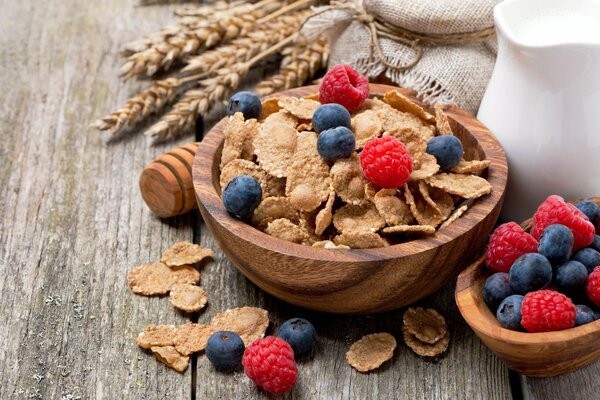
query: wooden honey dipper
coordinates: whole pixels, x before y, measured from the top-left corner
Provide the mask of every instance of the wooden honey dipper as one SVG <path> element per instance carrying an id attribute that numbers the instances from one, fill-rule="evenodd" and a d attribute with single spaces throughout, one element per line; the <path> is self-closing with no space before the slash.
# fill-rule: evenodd
<path id="1" fill-rule="evenodd" d="M 186 213 L 197 207 L 192 178 L 192 165 L 199 143 L 195 142 L 173 149 L 155 159 L 144 168 L 139 179 L 140 188 L 143 199 L 153 213 L 161 217 L 172 217 Z"/>

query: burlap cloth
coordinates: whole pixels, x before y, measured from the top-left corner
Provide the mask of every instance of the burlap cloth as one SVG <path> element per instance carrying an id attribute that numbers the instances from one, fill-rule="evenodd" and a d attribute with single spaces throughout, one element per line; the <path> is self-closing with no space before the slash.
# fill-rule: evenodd
<path id="1" fill-rule="evenodd" d="M 345 10 L 330 10 L 312 18 L 304 25 L 302 32 L 310 41 L 322 34 L 328 34 L 331 43 L 330 66 L 342 63 L 348 64 L 369 77 L 376 77 L 382 73 L 400 86 L 415 89 L 421 99 L 430 103 L 438 101 L 457 104 L 467 110 L 476 113 L 493 69 L 496 52 L 496 40 L 494 36 L 484 41 L 454 45 L 422 45 L 422 56 L 416 65 L 404 71 L 387 68 L 374 56 L 370 43 L 370 31 L 356 14 Z M 349 5 L 378 20 L 416 32 L 427 34 L 449 34 L 479 31 L 493 26 L 493 8 L 500 0 L 358 0 L 338 3 Z M 415 58 L 415 51 L 411 47 L 393 40 L 379 37 L 378 42 L 387 63 L 400 66 L 408 64 Z"/>

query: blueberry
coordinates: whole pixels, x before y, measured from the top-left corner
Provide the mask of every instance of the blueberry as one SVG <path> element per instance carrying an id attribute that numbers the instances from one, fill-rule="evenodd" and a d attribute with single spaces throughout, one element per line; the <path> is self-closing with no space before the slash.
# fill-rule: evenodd
<path id="1" fill-rule="evenodd" d="M 600 235 L 595 235 L 592 243 L 589 247 L 599 252 L 600 252 Z"/>
<path id="2" fill-rule="evenodd" d="M 346 158 L 351 156 L 355 149 L 355 138 L 352 132 L 347 127 L 338 127 L 322 131 L 319 136 L 317 143 L 317 149 L 322 158 L 328 161 L 334 161 L 341 158 Z"/>
<path id="3" fill-rule="evenodd" d="M 591 273 L 595 267 L 600 265 L 600 252 L 588 247 L 589 248 L 584 248 L 578 251 L 573 255 L 572 260 L 578 261 L 585 265 L 589 273 Z"/>
<path id="4" fill-rule="evenodd" d="M 313 127 L 317 133 L 333 128 L 340 127 L 351 128 L 351 119 L 350 114 L 347 109 L 339 104 L 333 103 L 321 105 L 315 112 L 312 118 L 312 123 Z"/>
<path id="5" fill-rule="evenodd" d="M 440 135 L 442 136 L 437 136 L 429 140 L 427 144 L 426 152 L 435 157 L 442 170 L 448 170 L 458 165 L 463 155 L 463 146 L 460 140 L 456 137 L 452 135 Z"/>
<path id="6" fill-rule="evenodd" d="M 574 241 L 574 236 L 571 230 L 566 226 L 558 224 L 550 225 L 544 229 L 539 240 L 538 248 L 538 252 L 543 255 L 549 260 L 551 264 L 556 265 L 563 264 L 571 258 Z"/>
<path id="7" fill-rule="evenodd" d="M 552 281 L 552 267 L 547 258 L 542 255 L 535 253 L 528 253 L 519 257 L 512 265 L 509 272 L 511 287 L 518 293 L 523 294 L 541 289 L 547 286 Z"/>
<path id="8" fill-rule="evenodd" d="M 205 350 L 206 356 L 216 369 L 221 370 L 230 370 L 236 367 L 241 363 L 245 348 L 243 341 L 237 333 L 229 331 L 218 331 L 209 337 Z"/>
<path id="9" fill-rule="evenodd" d="M 307 320 L 300 318 L 293 318 L 284 322 L 280 328 L 278 334 L 280 338 L 288 342 L 294 351 L 295 356 L 299 356 L 310 352 L 316 341 L 316 331 L 313 325 Z"/>
<path id="10" fill-rule="evenodd" d="M 588 200 L 584 200 L 574 205 L 583 213 L 584 213 L 593 224 L 596 225 L 600 222 L 600 207 L 595 202 Z"/>
<path id="11" fill-rule="evenodd" d="M 575 326 L 580 326 L 592 322 L 597 319 L 597 315 L 591 308 L 586 305 L 576 305 L 576 317 Z"/>
<path id="12" fill-rule="evenodd" d="M 259 97 L 253 93 L 244 91 L 235 94 L 230 98 L 227 110 L 227 115 L 232 116 L 237 112 L 241 112 L 245 119 L 250 119 L 259 117 L 262 111 L 262 105 Z"/>
<path id="13" fill-rule="evenodd" d="M 572 294 L 580 290 L 582 290 L 587 280 L 588 274 L 587 268 L 581 263 L 577 261 L 569 261 L 557 267 L 555 281 L 559 291 Z"/>
<path id="14" fill-rule="evenodd" d="M 502 327 L 513 330 L 523 330 L 521 323 L 522 316 L 521 309 L 524 296 L 520 295 L 511 295 L 503 300 L 500 304 L 496 313 L 497 319 Z"/>
<path id="15" fill-rule="evenodd" d="M 516 293 L 511 287 L 509 283 L 509 273 L 499 272 L 490 276 L 485 282 L 483 288 L 483 298 L 492 311 L 495 311 L 500 303 L 509 296 L 510 296 Z"/>
<path id="16" fill-rule="evenodd" d="M 239 218 L 244 218 L 250 216 L 261 200 L 262 196 L 262 189 L 257 180 L 252 177 L 245 175 L 241 175 L 233 178 L 226 186 L 222 193 L 222 200 L 227 211 Z"/>

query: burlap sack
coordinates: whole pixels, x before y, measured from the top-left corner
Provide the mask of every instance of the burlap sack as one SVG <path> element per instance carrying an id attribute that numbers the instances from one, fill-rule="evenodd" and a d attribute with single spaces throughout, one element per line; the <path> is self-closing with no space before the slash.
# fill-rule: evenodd
<path id="1" fill-rule="evenodd" d="M 369 31 L 362 22 L 356 19 L 356 14 L 342 10 L 330 10 L 315 17 L 306 23 L 302 31 L 311 40 L 324 33 L 329 36 L 331 45 L 330 66 L 346 62 L 370 78 L 382 73 L 397 84 L 417 91 L 421 99 L 427 102 L 455 103 L 472 112 L 476 113 L 493 69 L 495 61 L 495 36 L 483 42 L 454 45 L 423 46 L 423 55 L 417 64 L 406 72 L 387 68 L 371 52 Z M 357 0 L 356 7 L 381 20 L 415 32 L 431 34 L 448 34 L 478 31 L 493 26 L 493 7 L 501 0 L 363 0 Z M 387 62 L 396 65 L 407 65 L 414 57 L 414 50 L 404 44 L 385 38 L 379 38 L 379 44 Z"/>

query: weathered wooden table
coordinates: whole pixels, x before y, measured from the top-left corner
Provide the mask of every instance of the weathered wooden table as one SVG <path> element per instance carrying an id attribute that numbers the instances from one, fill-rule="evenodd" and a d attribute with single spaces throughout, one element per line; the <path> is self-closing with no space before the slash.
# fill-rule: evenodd
<path id="1" fill-rule="evenodd" d="M 187 320 L 166 299 L 133 296 L 126 284 L 126 272 L 135 265 L 158 259 L 160 252 L 178 240 L 191 240 L 218 249 L 196 213 L 163 222 L 150 214 L 140 196 L 136 182 L 143 165 L 167 149 L 194 139 L 190 137 L 164 146 L 148 147 L 142 135 L 134 134 L 117 143 L 105 145 L 98 134 L 87 126 L 122 102 L 144 83 L 122 85 L 116 78 L 121 60 L 117 56 L 119 45 L 170 22 L 169 6 L 135 7 L 133 0 L 66 1 L 0 1 L 0 87 L 1 91 L 0 254 L 0 399 L 149 399 L 164 398 L 233 399 L 265 397 L 242 373 L 230 375 L 215 372 L 204 355 L 197 358 L 183 375 L 169 369 L 135 346 L 135 337 L 147 324 L 166 323 L 181 324 Z M 600 362 L 569 375 L 551 379 L 527 379 L 510 372 L 464 324 L 453 302 L 453 284 L 423 303 L 437 307 L 448 319 L 453 337 L 448 355 L 436 364 L 422 361 L 403 345 L 400 331 L 402 311 L 359 317 L 323 315 L 292 307 L 263 293 L 238 273 L 221 254 L 206 269 L 201 280 L 211 303 L 197 319 L 207 323 L 217 311 L 245 305 L 264 307 L 271 312 L 271 332 L 291 316 L 304 316 L 316 325 L 320 338 L 313 357 L 301 362 L 299 383 L 285 398 L 330 399 L 427 399 L 600 398 Z M 375 373 L 359 374 L 345 363 L 345 353 L 350 343 L 365 334 L 388 330 L 400 340 L 394 359 Z"/>

